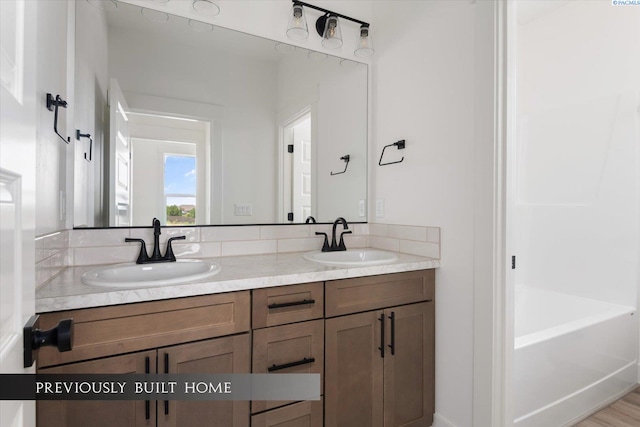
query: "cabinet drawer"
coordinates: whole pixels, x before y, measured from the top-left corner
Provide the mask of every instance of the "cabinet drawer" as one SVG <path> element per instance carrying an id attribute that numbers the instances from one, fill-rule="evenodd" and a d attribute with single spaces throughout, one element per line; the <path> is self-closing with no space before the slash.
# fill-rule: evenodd
<path id="1" fill-rule="evenodd" d="M 237 333 L 250 330 L 250 295 L 247 291 L 176 299 L 51 313 L 40 315 L 40 323 L 42 330 L 54 327 L 60 319 L 74 318 L 74 342 L 72 351 L 60 353 L 53 347 L 40 348 L 38 358 L 38 366 L 42 367 L 147 349 Z"/>
<path id="2" fill-rule="evenodd" d="M 252 373 L 308 373 L 321 375 L 321 384 L 324 371 L 324 320 L 317 320 L 256 330 L 253 335 L 253 354 Z M 257 412 L 283 405 L 289 402 L 269 401 L 253 401 L 252 406 L 252 412 Z"/>
<path id="3" fill-rule="evenodd" d="M 322 281 L 314 283 L 258 289 L 253 291 L 253 328 L 255 329 L 314 319 L 323 318 L 324 291 Z"/>
<path id="4" fill-rule="evenodd" d="M 251 427 L 323 427 L 322 400 L 317 401 L 305 401 L 256 415 L 251 416 Z"/>
<path id="5" fill-rule="evenodd" d="M 325 294 L 326 298 L 326 317 L 331 317 L 360 312 L 427 300 L 433 300 L 435 289 L 435 270 L 415 271 L 332 281 L 326 282 Z"/>

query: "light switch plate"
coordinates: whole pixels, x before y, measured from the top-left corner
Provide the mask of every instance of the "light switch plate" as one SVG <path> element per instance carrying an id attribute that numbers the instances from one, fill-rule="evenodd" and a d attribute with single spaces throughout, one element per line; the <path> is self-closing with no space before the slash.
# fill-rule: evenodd
<path id="1" fill-rule="evenodd" d="M 361 199 L 360 201 L 359 199 L 359 208 L 358 206 L 359 217 L 365 217 L 366 215 L 366 207 L 365 200 Z"/>

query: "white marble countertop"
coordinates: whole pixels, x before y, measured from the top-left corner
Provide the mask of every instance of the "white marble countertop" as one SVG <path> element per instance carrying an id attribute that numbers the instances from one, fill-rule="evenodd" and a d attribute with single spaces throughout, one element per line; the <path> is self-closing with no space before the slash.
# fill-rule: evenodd
<path id="1" fill-rule="evenodd" d="M 126 288 L 114 288 L 84 285 L 80 280 L 82 273 L 97 266 L 69 267 L 36 291 L 36 309 L 38 313 L 140 302 L 278 286 L 383 274 L 434 268 L 440 267 L 440 260 L 399 253 L 397 261 L 382 265 L 355 267 L 335 267 L 322 265 L 302 259 L 303 253 L 279 253 L 273 254 L 210 258 L 209 260 L 221 266 L 221 271 L 215 276 L 199 281 L 184 284 L 150 287 Z"/>

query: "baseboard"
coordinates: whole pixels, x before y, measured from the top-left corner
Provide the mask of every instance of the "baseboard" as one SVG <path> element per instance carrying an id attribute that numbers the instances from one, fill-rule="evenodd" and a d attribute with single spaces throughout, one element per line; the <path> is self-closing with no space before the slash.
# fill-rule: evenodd
<path id="1" fill-rule="evenodd" d="M 457 427 L 456 425 L 437 413 L 435 413 L 434 416 L 434 421 L 432 427 Z"/>

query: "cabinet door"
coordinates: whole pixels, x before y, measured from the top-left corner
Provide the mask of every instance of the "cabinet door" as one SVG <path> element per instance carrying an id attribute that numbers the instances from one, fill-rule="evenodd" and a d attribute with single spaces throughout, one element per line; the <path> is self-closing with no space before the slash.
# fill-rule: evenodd
<path id="1" fill-rule="evenodd" d="M 37 401 L 37 425 L 44 427 L 87 427 L 111 427 L 115 426 L 130 427 L 148 426 L 155 427 L 156 423 L 156 415 L 155 402 L 143 401 Z M 42 374 L 143 374 L 149 372 L 156 373 L 156 351 L 150 351 L 132 354 L 105 358 L 100 360 L 75 363 L 63 366 L 38 370 Z"/>
<path id="2" fill-rule="evenodd" d="M 434 302 L 423 303 L 385 309 L 385 315 L 387 324 L 386 333 L 387 352 L 384 362 L 384 427 L 407 427 L 428 426 L 432 424 L 434 409 Z"/>
<path id="3" fill-rule="evenodd" d="M 326 320 L 325 325 L 325 423 L 326 427 L 365 426 L 378 427 L 383 425 L 383 360 L 380 349 L 382 339 L 381 326 L 382 311 L 372 311 Z"/>
<path id="4" fill-rule="evenodd" d="M 214 339 L 177 346 L 162 349 L 158 350 L 159 364 L 159 373 L 188 374 L 250 373 L 250 344 L 249 333 L 227 337 Z M 231 401 L 213 400 L 211 401 L 158 401 L 158 427 L 196 427 L 205 426 L 228 427 L 249 427 L 249 401 Z"/>

